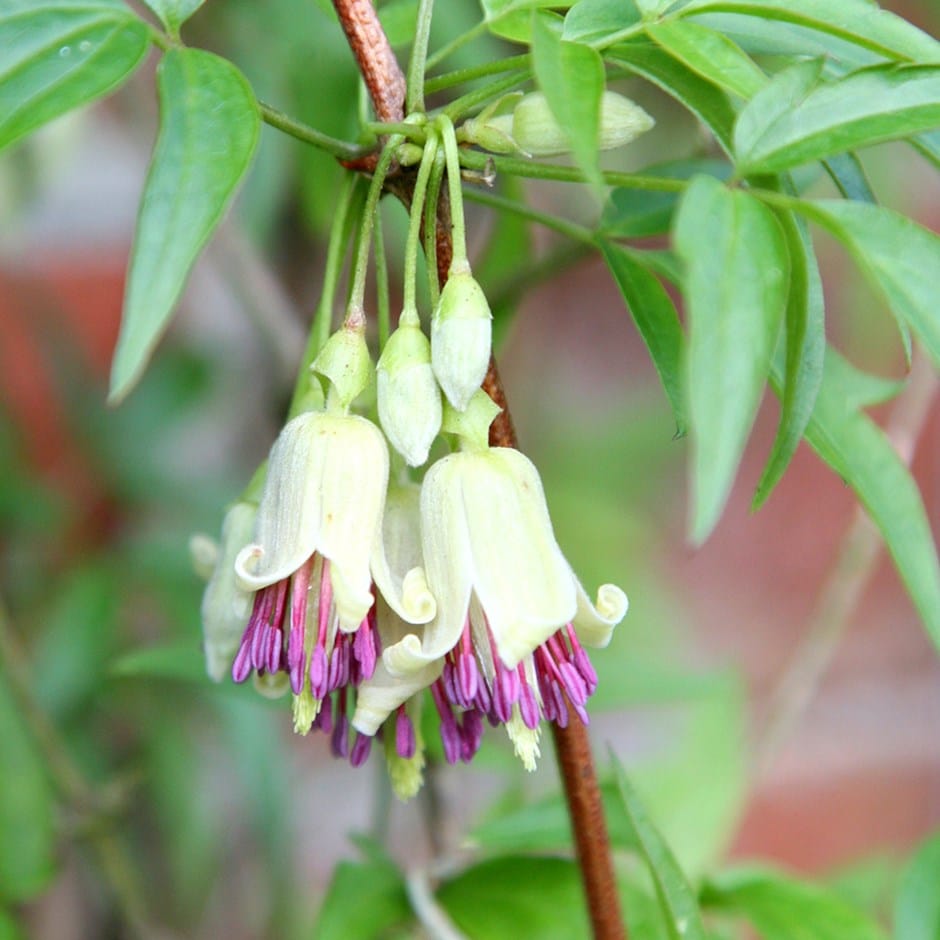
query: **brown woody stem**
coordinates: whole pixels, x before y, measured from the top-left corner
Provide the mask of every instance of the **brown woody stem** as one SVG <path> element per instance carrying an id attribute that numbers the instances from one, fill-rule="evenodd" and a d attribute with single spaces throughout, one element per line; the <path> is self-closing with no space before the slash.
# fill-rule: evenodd
<path id="1" fill-rule="evenodd" d="M 577 720 L 564 729 L 553 724 L 554 741 L 574 834 L 594 940 L 622 940 L 626 937 L 600 794 L 586 727 Z M 405 81 L 370 0 L 332 0 L 370 93 L 377 117 L 384 122 L 401 122 L 405 91 Z M 502 410 L 490 428 L 490 445 L 517 448 L 517 440 L 506 398 L 495 362 L 492 358 L 482 387 Z M 450 207 L 445 188 L 438 202 L 436 241 L 436 265 L 441 284 L 446 281 L 453 253 Z M 410 193 L 399 191 L 400 180 L 394 190 L 406 205 L 410 204 Z"/>

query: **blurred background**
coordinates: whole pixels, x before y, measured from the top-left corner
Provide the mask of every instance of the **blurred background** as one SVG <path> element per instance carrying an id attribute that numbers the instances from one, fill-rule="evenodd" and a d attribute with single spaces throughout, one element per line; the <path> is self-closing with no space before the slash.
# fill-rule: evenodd
<path id="1" fill-rule="evenodd" d="M 61 939 L 122 936 L 121 918 L 140 904 L 169 932 L 188 937 L 308 937 L 337 862 L 360 857 L 351 832 L 377 840 L 406 868 L 426 864 L 436 840 L 451 854 L 468 846 L 529 846 L 511 823 L 531 804 L 559 810 L 550 749 L 535 775 L 525 776 L 495 732 L 472 768 L 432 767 L 428 795 L 406 806 L 389 799 L 378 754 L 359 771 L 331 758 L 326 740 L 293 736 L 287 705 L 205 679 L 200 650 L 200 582 L 192 570 L 187 543 L 194 532 L 217 534 L 225 506 L 237 496 L 277 434 L 316 297 L 338 173 L 329 159 L 265 127 L 254 168 L 229 219 L 198 264 L 174 326 L 137 391 L 116 411 L 103 405 L 134 218 L 156 126 L 152 59 L 118 95 L 57 121 L 0 157 L 0 595 L 4 607 L 2 658 L 28 689 L 32 706 L 0 684 L 0 833 L 0 896 L 17 903 L 29 936 Z M 602 681 L 593 706 L 593 743 L 603 766 L 609 744 L 625 763 L 688 872 L 695 877 L 725 858 L 757 858 L 829 878 L 866 907 L 880 911 L 910 850 L 940 823 L 940 666 L 888 558 L 873 554 L 850 491 L 803 446 L 765 509 L 751 515 L 749 502 L 775 432 L 776 401 L 765 401 L 733 498 L 715 535 L 697 551 L 684 542 L 686 442 L 676 439 L 667 401 L 618 293 L 603 264 L 474 207 L 470 217 L 471 254 L 499 318 L 499 361 L 522 446 L 541 469 L 560 544 L 590 591 L 608 579 L 628 591 L 632 607 L 608 651 L 593 656 Z M 353 137 L 356 74 L 336 21 L 308 0 L 209 1 L 186 30 L 187 42 L 226 54 L 245 72 L 262 99 L 332 134 Z M 887 378 L 904 376 L 903 351 L 888 316 L 835 245 L 823 244 L 830 338 L 855 364 Z M 940 225 L 938 176 L 912 149 L 892 144 L 864 154 L 878 197 L 936 230 Z M 913 434 L 913 466 L 935 530 L 940 523 L 940 409 L 930 406 L 934 379 L 914 365 L 923 415 L 889 404 L 876 413 L 889 428 Z M 694 153 L 703 143 L 691 119 L 654 88 L 632 83 L 624 88 L 657 118 L 657 128 L 615 165 L 630 169 Z M 580 187 L 527 186 L 528 197 L 561 213 L 589 217 L 600 209 Z M 480 16 L 474 2 L 440 4 L 439 39 L 457 34 Z M 936 35 L 940 18 L 933 2 L 885 4 Z M 384 219 L 394 279 L 406 216 L 386 200 Z M 528 242 L 532 265 L 521 273 L 498 263 L 505 238 Z M 409 3 L 394 2 L 383 11 L 393 41 L 407 40 Z M 485 40 L 468 49 L 467 62 L 505 48 Z M 561 273 L 547 281 L 543 259 Z"/>

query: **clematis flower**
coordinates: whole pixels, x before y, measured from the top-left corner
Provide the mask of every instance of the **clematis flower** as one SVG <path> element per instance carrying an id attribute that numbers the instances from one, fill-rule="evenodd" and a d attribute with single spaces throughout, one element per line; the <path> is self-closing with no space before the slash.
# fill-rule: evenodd
<path id="1" fill-rule="evenodd" d="M 352 703 L 352 689 L 374 674 L 381 647 L 376 618 L 374 586 L 380 590 L 390 608 L 407 623 L 424 623 L 433 617 L 435 606 L 419 566 L 393 577 L 381 535 L 389 468 L 388 448 L 380 431 L 367 419 L 343 413 L 308 412 L 289 422 L 272 448 L 266 482 L 258 510 L 254 541 L 239 552 L 234 565 L 240 586 L 255 593 L 253 607 L 231 670 L 234 681 L 243 682 L 253 670 L 260 674 L 287 673 L 294 696 L 294 728 L 304 734 L 313 726 L 331 734 L 334 752 L 358 765 L 367 755 L 372 742 L 361 735 L 350 748 L 347 712 Z"/>
<path id="2" fill-rule="evenodd" d="M 462 415 L 447 407 L 444 430 L 460 434 L 462 450 L 437 462 L 424 477 L 420 504 L 422 551 L 428 585 L 437 600 L 437 614 L 419 634 L 412 632 L 384 650 L 382 662 L 391 682 L 377 712 L 390 714 L 396 703 L 405 699 L 414 683 L 428 680 L 432 668 L 441 668 L 440 676 L 431 683 L 431 694 L 440 717 L 445 754 L 449 762 L 470 759 L 480 745 L 484 717 L 493 725 L 504 724 L 526 769 L 533 769 L 538 752 L 538 730 L 541 717 L 567 726 L 572 711 L 587 724 L 585 705 L 598 680 L 582 645 L 605 646 L 628 608 L 626 594 L 613 584 L 602 585 L 593 606 L 555 541 L 540 479 L 534 465 L 516 449 L 488 447 L 487 428 L 498 410 L 481 391 Z M 362 704 L 353 722 L 366 721 Z M 397 697 L 391 680 L 400 681 Z"/>

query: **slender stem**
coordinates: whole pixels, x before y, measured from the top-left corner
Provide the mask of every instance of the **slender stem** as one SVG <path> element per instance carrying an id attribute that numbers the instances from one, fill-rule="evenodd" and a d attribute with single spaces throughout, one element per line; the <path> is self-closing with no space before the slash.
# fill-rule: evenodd
<path id="1" fill-rule="evenodd" d="M 525 159 L 497 156 L 465 149 L 460 152 L 462 166 L 477 170 L 495 169 L 497 173 L 501 173 L 528 178 L 582 183 L 587 181 L 583 173 L 576 167 L 545 163 Z M 602 178 L 606 184 L 631 189 L 670 192 L 682 192 L 688 185 L 688 180 L 640 175 L 618 172 L 602 172 Z M 770 192 L 768 196 L 778 196 Z M 761 192 L 761 199 L 766 194 Z"/>
<path id="2" fill-rule="evenodd" d="M 798 724 L 814 697 L 838 647 L 867 583 L 874 572 L 882 544 L 880 534 L 862 507 L 858 507 L 841 543 L 835 561 L 810 615 L 803 639 L 771 695 L 765 727 L 755 748 L 754 760 L 755 775 L 759 777 L 767 773 L 784 742 Z M 938 389 L 938 379 L 927 357 L 919 352 L 914 360 L 908 385 L 897 401 L 885 431 L 895 445 L 901 460 L 910 465 Z"/>
<path id="3" fill-rule="evenodd" d="M 301 141 L 312 145 L 331 154 L 341 160 L 354 160 L 360 158 L 367 152 L 362 147 L 334 138 L 299 121 L 259 100 L 258 104 L 261 115 L 265 123 Z"/>
<path id="4" fill-rule="evenodd" d="M 43 758 L 54 786 L 69 809 L 86 818 L 94 816 L 96 824 L 87 826 L 84 831 L 97 857 L 98 863 L 123 918 L 135 936 L 144 937 L 151 935 L 141 883 L 135 868 L 109 823 L 110 814 L 97 794 L 108 791 L 108 786 L 96 787 L 89 783 L 72 760 L 66 744 L 33 695 L 32 676 L 26 655 L 12 629 L 4 607 L 0 601 L 0 656 L 10 689 Z"/>
<path id="5" fill-rule="evenodd" d="M 505 77 L 482 88 L 473 90 L 462 96 L 455 99 L 443 108 L 443 113 L 447 115 L 452 121 L 456 121 L 467 114 L 510 91 L 530 78 L 528 71 L 512 71 Z"/>
<path id="6" fill-rule="evenodd" d="M 495 74 L 518 70 L 528 70 L 531 63 L 531 55 L 525 54 L 496 60 L 479 65 L 456 70 L 426 80 L 424 87 L 425 93 L 429 94 Z"/>
<path id="7" fill-rule="evenodd" d="M 351 292 L 348 307 L 349 311 L 363 310 L 365 285 L 372 230 L 377 210 L 378 202 L 382 195 L 385 179 L 396 150 L 403 138 L 399 135 L 395 135 L 390 138 L 381 155 L 375 169 L 366 200 Z"/>
<path id="8" fill-rule="evenodd" d="M 417 144 L 423 144 L 427 136 L 426 126 L 419 123 L 413 123 L 408 121 L 386 122 L 371 121 L 364 124 L 365 128 L 379 136 L 386 136 L 390 134 L 398 134 Z"/>
<path id="9" fill-rule="evenodd" d="M 438 149 L 436 134 L 433 134 L 425 147 L 414 187 L 405 248 L 402 321 L 418 324 L 416 296 L 417 283 L 417 261 L 421 227 L 428 184 L 437 157 Z"/>
<path id="10" fill-rule="evenodd" d="M 390 304 L 388 270 L 380 205 L 377 205 L 374 229 L 374 246 L 378 335 L 380 350 L 384 348 L 390 334 Z"/>
<path id="11" fill-rule="evenodd" d="M 446 115 L 442 115 L 439 119 L 447 167 L 447 173 L 452 229 L 452 256 L 449 274 L 469 270 L 466 246 L 466 237 L 461 180 L 459 152 L 453 123 Z"/>
<path id="12" fill-rule="evenodd" d="M 415 36 L 408 67 L 406 87 L 406 113 L 410 114 L 416 111 L 424 111 L 424 80 L 433 11 L 434 0 L 420 0 L 416 19 Z"/>
<path id="13" fill-rule="evenodd" d="M 483 191 L 478 189 L 468 188 L 464 195 L 466 199 L 505 212 L 510 212 L 529 221 L 534 222 L 584 244 L 593 245 L 595 241 L 593 232 L 587 228 L 562 218 L 532 208 L 526 204 L 500 195 Z"/>
<path id="14" fill-rule="evenodd" d="M 334 301 L 348 241 L 351 221 L 356 214 L 353 210 L 359 188 L 357 184 L 358 178 L 352 174 L 347 174 L 344 178 L 329 241 L 323 279 L 323 286 L 297 377 L 288 414 L 288 419 L 295 417 L 303 408 L 309 387 L 310 377 L 309 368 L 327 341 L 331 332 Z"/>
<path id="15" fill-rule="evenodd" d="M 436 306 L 439 296 L 441 283 L 446 278 L 450 260 L 449 247 L 452 243 L 449 225 L 449 200 L 446 206 L 441 198 L 441 189 L 445 165 L 445 155 L 443 150 L 438 147 L 432 169 L 425 206 L 424 229 L 424 248 L 427 265 L 429 296 L 432 308 Z M 447 262 L 442 271 L 442 256 L 447 250 Z M 432 258 L 436 259 L 436 264 L 431 262 Z"/>
<path id="16" fill-rule="evenodd" d="M 427 58 L 426 69 L 430 70 L 462 47 L 485 33 L 487 28 L 487 20 L 482 20 L 468 30 L 465 31 L 443 46 L 434 54 Z"/>
<path id="17" fill-rule="evenodd" d="M 394 122 L 402 119 L 406 83 L 394 53 L 380 22 L 372 0 L 333 0 L 333 4 L 370 95 L 376 115 L 380 121 Z"/>

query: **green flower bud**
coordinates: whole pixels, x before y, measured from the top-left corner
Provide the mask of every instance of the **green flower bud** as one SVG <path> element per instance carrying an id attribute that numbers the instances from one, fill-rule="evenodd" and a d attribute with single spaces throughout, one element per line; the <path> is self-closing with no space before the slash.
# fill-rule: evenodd
<path id="1" fill-rule="evenodd" d="M 443 288 L 431 321 L 431 354 L 433 371 L 449 402 L 460 412 L 464 409 L 475 391 L 479 388 L 486 373 L 491 353 L 491 311 L 482 289 L 468 269 L 451 273 Z"/>
<path id="2" fill-rule="evenodd" d="M 512 118 L 512 138 L 521 149 L 534 156 L 550 156 L 568 153 L 571 149 L 568 137 L 553 115 L 543 94 L 537 92 L 526 95 L 516 106 Z M 650 129 L 654 124 L 653 118 L 634 102 L 615 92 L 605 91 L 601 97 L 598 142 L 598 148 L 603 151 L 623 146 Z"/>
<path id="3" fill-rule="evenodd" d="M 484 109 L 476 118 L 468 119 L 457 131 L 458 141 L 475 144 L 493 153 L 508 153 L 519 154 L 523 153 L 512 137 L 512 110 L 522 97 L 522 92 L 514 92 L 504 96 Z"/>
<path id="4" fill-rule="evenodd" d="M 432 370 L 430 343 L 418 324 L 402 321 L 389 338 L 377 366 L 378 413 L 381 425 L 389 441 L 411 466 L 419 466 L 426 461 L 431 446 L 440 429 L 442 412 L 440 392 Z"/>
<path id="5" fill-rule="evenodd" d="M 330 382 L 340 404 L 345 410 L 368 385 L 371 377 L 372 363 L 363 330 L 356 326 L 348 326 L 344 325 L 332 335 L 318 355 L 311 368 L 315 372 L 326 377 Z"/>

